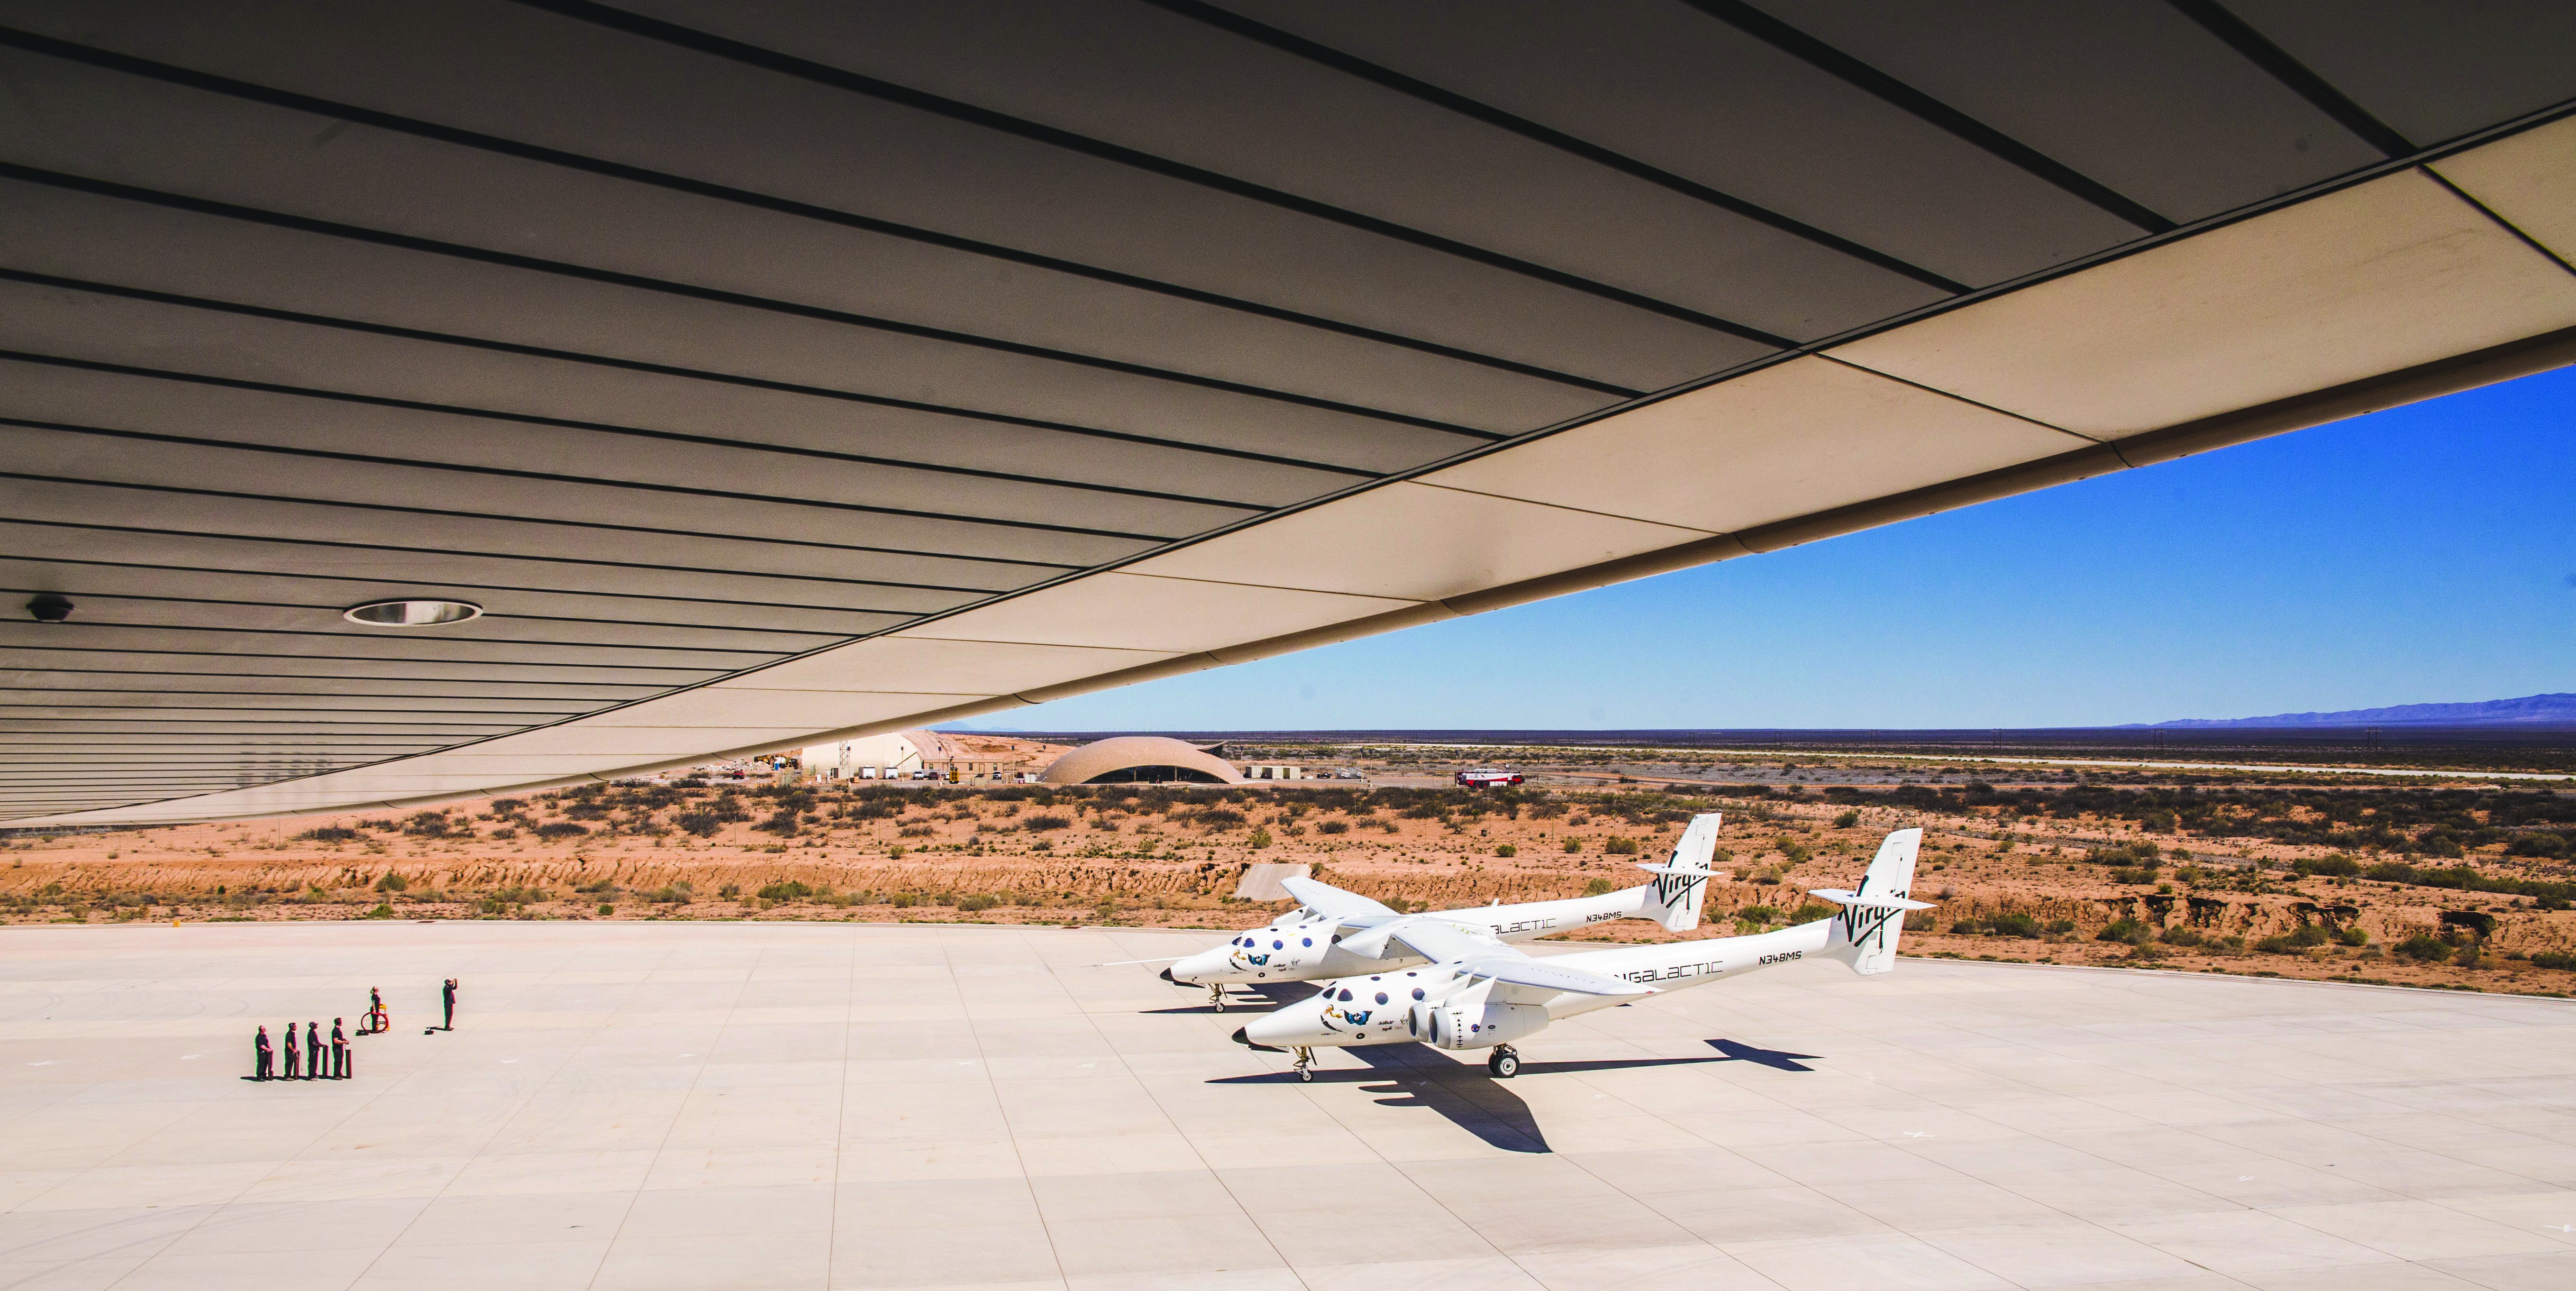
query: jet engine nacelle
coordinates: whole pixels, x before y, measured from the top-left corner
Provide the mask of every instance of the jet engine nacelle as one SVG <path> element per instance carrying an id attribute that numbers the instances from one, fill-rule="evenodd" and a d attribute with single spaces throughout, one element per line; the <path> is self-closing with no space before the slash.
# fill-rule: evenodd
<path id="1" fill-rule="evenodd" d="M 1435 1001 L 1415 1005 L 1407 1020 L 1412 1036 L 1444 1050 L 1462 1050 L 1484 1048 L 1509 1043 L 1540 1030 L 1551 1020 L 1544 1006 L 1495 1002 L 1476 999 L 1457 1001 Z"/>

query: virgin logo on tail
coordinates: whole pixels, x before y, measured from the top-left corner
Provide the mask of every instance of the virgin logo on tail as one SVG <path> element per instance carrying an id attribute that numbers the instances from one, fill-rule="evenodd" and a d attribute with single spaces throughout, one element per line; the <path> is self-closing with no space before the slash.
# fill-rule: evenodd
<path id="1" fill-rule="evenodd" d="M 1890 920 L 1903 918 L 1904 909 L 1893 905 L 1856 905 L 1846 905 L 1838 916 L 1848 942 L 1857 946 L 1881 933 Z M 1901 901 L 1908 899 L 1909 892 L 1900 891 L 1892 895 L 1894 900 Z M 1860 890 L 1854 893 L 1855 897 L 1865 896 L 1867 883 L 1865 879 Z"/>
<path id="2" fill-rule="evenodd" d="M 1657 903 L 1668 906 L 1680 904 L 1694 890 L 1706 882 L 1708 875 L 1663 873 L 1656 876 L 1653 887 Z"/>

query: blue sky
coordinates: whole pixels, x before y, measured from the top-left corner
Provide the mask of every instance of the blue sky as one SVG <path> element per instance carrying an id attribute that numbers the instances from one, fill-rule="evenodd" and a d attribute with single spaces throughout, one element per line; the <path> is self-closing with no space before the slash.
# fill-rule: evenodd
<path id="1" fill-rule="evenodd" d="M 977 728 L 1042 730 L 1408 728 L 1898 727 L 2089 725 L 2498 698 L 2576 689 L 2576 368 L 1797 548 L 1301 654 L 1047 704 L 977 721 Z"/>

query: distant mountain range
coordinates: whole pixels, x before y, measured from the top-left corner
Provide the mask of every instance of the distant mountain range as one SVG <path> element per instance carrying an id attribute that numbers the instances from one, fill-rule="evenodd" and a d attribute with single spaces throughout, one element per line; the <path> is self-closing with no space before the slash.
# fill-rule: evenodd
<path id="1" fill-rule="evenodd" d="M 2399 726 L 2576 726 L 2576 694 L 2550 693 L 2511 699 L 2458 703 L 2430 703 L 2330 712 L 2289 713 L 2233 719 L 2184 719 L 2151 724 L 2135 724 L 2121 729 L 2190 729 Z"/>

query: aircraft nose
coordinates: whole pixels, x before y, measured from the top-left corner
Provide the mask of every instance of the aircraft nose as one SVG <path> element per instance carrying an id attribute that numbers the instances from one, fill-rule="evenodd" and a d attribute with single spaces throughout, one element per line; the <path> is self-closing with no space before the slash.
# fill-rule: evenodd
<path id="1" fill-rule="evenodd" d="M 1184 958 L 1164 971 L 1165 979 L 1179 985 L 1208 985 L 1213 981 L 1222 981 L 1227 961 L 1223 950 L 1209 950 Z"/>
<path id="2" fill-rule="evenodd" d="M 1279 1008 L 1248 1023 L 1241 1033 L 1248 1044 L 1281 1048 L 1313 1043 L 1321 1031 L 1320 1020 L 1321 1004 L 1311 999 Z"/>

